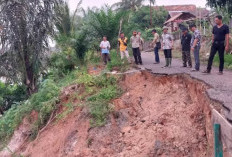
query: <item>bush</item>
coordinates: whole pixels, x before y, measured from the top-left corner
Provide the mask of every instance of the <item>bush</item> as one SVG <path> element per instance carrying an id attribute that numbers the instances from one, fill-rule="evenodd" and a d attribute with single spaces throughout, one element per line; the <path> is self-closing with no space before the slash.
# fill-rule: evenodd
<path id="1" fill-rule="evenodd" d="M 225 57 L 225 63 L 224 64 L 226 68 L 231 69 L 232 69 L 232 55 L 230 54 L 226 54 Z M 218 54 L 217 54 L 214 59 L 214 63 L 217 65 L 219 65 L 220 62 Z"/>
<path id="2" fill-rule="evenodd" d="M 92 117 L 91 124 L 92 127 L 100 126 L 105 125 L 108 114 L 112 111 L 112 107 L 110 105 L 110 101 L 118 97 L 122 93 L 121 89 L 117 86 L 118 79 L 112 76 L 108 76 L 105 74 L 92 78 L 91 83 L 92 81 L 92 88 L 97 88 L 93 94 L 88 97 L 87 98 L 87 103 Z"/>
<path id="3" fill-rule="evenodd" d="M 106 119 L 109 113 L 110 112 L 112 111 L 112 107 L 109 106 L 108 102 L 100 101 L 96 101 L 89 103 L 88 106 L 90 110 L 90 113 L 92 117 L 91 124 L 92 127 L 102 126 L 106 123 Z"/>
<path id="4" fill-rule="evenodd" d="M 85 62 L 87 62 L 91 64 L 95 64 L 95 65 L 100 63 L 101 61 L 101 56 L 100 52 L 90 51 L 89 50 L 86 54 L 85 58 Z"/>
<path id="5" fill-rule="evenodd" d="M 77 66 L 78 66 L 79 61 L 75 53 L 75 50 L 70 47 L 68 47 L 66 51 L 59 52 L 55 53 L 52 54 L 49 65 L 51 67 L 51 71 L 52 75 L 53 75 L 59 78 L 62 77 L 63 77 L 71 71 Z"/>
<path id="6" fill-rule="evenodd" d="M 38 129 L 37 130 L 47 122 L 51 113 L 56 107 L 55 105 L 56 105 L 60 91 L 60 88 L 56 86 L 56 83 L 51 80 L 46 80 L 42 85 L 39 90 L 38 93 L 34 94 L 28 101 L 21 103 L 21 105 L 14 105 L 4 114 L 2 118 L 0 118 L 0 142 L 3 142 L 8 140 L 14 132 L 14 131 L 20 124 L 25 116 L 31 114 L 32 110 L 36 110 L 39 114 L 39 118 L 34 127 Z M 37 133 L 33 132 L 32 134 L 34 135 Z"/>
<path id="7" fill-rule="evenodd" d="M 0 82 L 0 111 L 5 111 L 9 109 L 13 104 L 16 104 L 22 101 L 27 99 L 28 97 L 26 90 L 26 87 L 22 85 L 11 85 Z"/>
<path id="8" fill-rule="evenodd" d="M 110 53 L 111 63 L 110 61 L 107 65 L 108 70 L 112 71 L 112 70 L 116 69 L 122 72 L 124 72 L 129 69 L 129 64 L 127 60 L 128 59 L 121 60 L 120 55 L 120 54 L 115 51 L 117 50 L 112 50 Z"/>

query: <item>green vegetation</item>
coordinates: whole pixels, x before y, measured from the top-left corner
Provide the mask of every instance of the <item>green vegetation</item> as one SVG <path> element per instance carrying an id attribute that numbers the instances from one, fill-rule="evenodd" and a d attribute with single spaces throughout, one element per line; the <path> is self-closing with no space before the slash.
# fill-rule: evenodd
<path id="1" fill-rule="evenodd" d="M 17 104 L 17 103 L 22 101 L 26 99 L 27 99 L 28 95 L 27 97 L 26 87 L 22 85 L 11 85 L 0 82 L 0 114 L 3 114 L 3 111 L 8 110 L 13 104 Z"/>
<path id="2" fill-rule="evenodd" d="M 85 93 L 82 93 L 86 99 L 88 108 L 89 106 L 89 110 L 92 117 L 91 124 L 92 127 L 101 126 L 105 124 L 108 115 L 112 110 L 112 106 L 110 106 L 111 99 L 112 100 L 118 97 L 119 97 L 122 92 L 122 90 L 117 86 L 119 78 L 118 78 L 111 76 L 107 76 L 106 74 L 102 74 L 98 76 L 94 76 L 90 75 L 85 72 L 82 72 L 79 76 L 76 82 L 79 84 L 83 84 L 85 88 Z"/>
<path id="3" fill-rule="evenodd" d="M 39 129 L 40 128 L 46 123 L 49 118 L 51 113 L 55 108 L 58 101 L 58 97 L 60 89 L 52 80 L 46 80 L 42 85 L 39 91 L 35 94 L 28 100 L 20 105 L 13 105 L 4 115 L 0 120 L 0 136 L 1 142 L 5 141 L 9 138 L 10 138 L 14 131 L 19 125 L 24 117 L 30 115 L 31 111 L 34 110 L 38 112 L 39 114 L 39 118 L 36 124 L 35 123 L 35 128 Z"/>
<path id="4" fill-rule="evenodd" d="M 121 60 L 120 56 L 119 52 L 118 54 L 115 50 L 112 50 L 110 54 L 111 59 L 111 63 L 110 61 L 107 66 L 108 70 L 113 71 L 111 70 L 115 70 L 119 71 L 124 72 L 128 70 L 130 66 L 128 61 L 127 59 Z"/>
<path id="5" fill-rule="evenodd" d="M 230 54 L 226 54 L 225 57 L 225 63 L 224 64 L 225 68 L 230 69 L 232 70 L 232 55 Z M 217 54 L 214 59 L 214 62 L 215 66 L 219 66 L 220 60 L 219 61 L 219 57 Z"/>
<path id="6" fill-rule="evenodd" d="M 215 0 L 207 0 L 208 7 L 209 6 L 213 8 L 218 8 L 223 10 L 225 7 L 227 9 L 229 14 L 230 14 L 231 17 L 232 13 L 232 4 L 230 0 L 219 0 L 221 1 Z"/>

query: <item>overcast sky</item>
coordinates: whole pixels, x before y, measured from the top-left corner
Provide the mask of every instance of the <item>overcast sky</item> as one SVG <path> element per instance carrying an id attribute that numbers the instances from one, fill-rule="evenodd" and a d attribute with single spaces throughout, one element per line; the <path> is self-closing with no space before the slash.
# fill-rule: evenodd
<path id="1" fill-rule="evenodd" d="M 156 0 L 156 5 L 175 5 L 190 4 L 194 4 L 198 7 L 205 7 L 206 3 L 206 0 Z M 119 0 L 83 0 L 82 5 L 83 8 L 85 9 L 89 7 L 90 7 L 90 8 L 95 6 L 99 8 L 100 7 L 104 5 L 104 4 L 108 4 L 111 5 L 115 3 L 121 1 Z M 71 10 L 75 10 L 76 6 L 79 1 L 80 0 L 68 0 L 69 2 L 69 4 L 71 8 Z"/>

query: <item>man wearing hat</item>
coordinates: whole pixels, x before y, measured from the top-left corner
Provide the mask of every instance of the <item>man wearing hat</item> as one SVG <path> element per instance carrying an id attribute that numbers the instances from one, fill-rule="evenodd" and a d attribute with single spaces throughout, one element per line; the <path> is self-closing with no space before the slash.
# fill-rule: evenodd
<path id="1" fill-rule="evenodd" d="M 192 37 L 187 28 L 183 28 L 182 31 L 183 34 L 181 40 L 182 49 L 182 53 L 183 67 L 187 67 L 187 62 L 190 69 L 191 67 L 192 69 L 192 63 L 190 50 L 191 48 L 190 43 L 191 45 L 191 39 Z"/>
<path id="2" fill-rule="evenodd" d="M 168 27 L 164 26 L 163 29 L 162 40 L 161 44 L 162 42 L 161 46 L 162 44 L 162 48 L 164 52 L 166 64 L 163 68 L 170 67 L 171 67 L 172 57 L 172 51 L 174 40 L 174 39 L 172 35 L 168 33 Z"/>

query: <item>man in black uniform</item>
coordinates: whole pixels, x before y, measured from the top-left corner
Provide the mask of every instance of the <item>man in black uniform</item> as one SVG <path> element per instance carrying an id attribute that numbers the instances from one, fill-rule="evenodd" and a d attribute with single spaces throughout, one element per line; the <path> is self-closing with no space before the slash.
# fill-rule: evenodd
<path id="1" fill-rule="evenodd" d="M 189 33 L 187 28 L 183 28 L 182 30 L 183 34 L 181 39 L 182 51 L 183 67 L 187 67 L 187 63 L 188 61 L 188 65 L 191 69 L 192 67 L 192 63 L 190 51 L 191 47 L 190 45 L 191 43 L 191 39 L 192 37 L 190 33 Z"/>
<path id="2" fill-rule="evenodd" d="M 213 61 L 214 57 L 217 52 L 218 51 L 220 62 L 219 69 L 219 73 L 217 74 L 221 75 L 223 74 L 224 62 L 224 53 L 225 49 L 227 52 L 229 49 L 229 27 L 226 25 L 222 23 L 222 17 L 221 15 L 217 15 L 215 19 L 216 26 L 213 27 L 213 29 L 212 34 L 213 32 L 212 39 L 212 44 L 211 51 L 208 62 L 207 70 L 202 73 L 208 73 L 208 75 L 211 71 Z"/>

